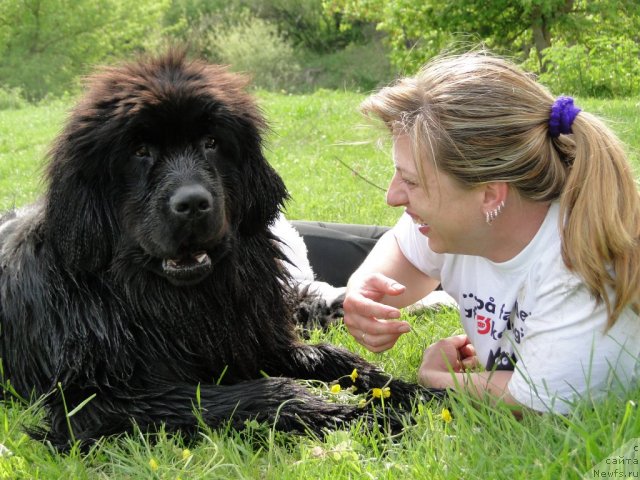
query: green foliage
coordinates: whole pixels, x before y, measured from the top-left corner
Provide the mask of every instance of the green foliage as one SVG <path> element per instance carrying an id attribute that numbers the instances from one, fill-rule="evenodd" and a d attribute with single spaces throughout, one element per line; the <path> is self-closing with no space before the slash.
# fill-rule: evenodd
<path id="1" fill-rule="evenodd" d="M 209 33 L 206 38 L 209 58 L 217 62 L 231 65 L 233 70 L 252 73 L 254 86 L 270 89 L 278 89 L 287 87 L 291 82 L 300 69 L 293 48 L 278 32 L 275 26 L 260 18 L 244 14 L 236 23 Z"/>
<path id="2" fill-rule="evenodd" d="M 207 57 L 209 50 L 210 36 L 222 31 L 235 23 L 237 17 L 241 17 L 241 11 L 236 6 L 236 2 L 223 0 L 171 0 L 170 5 L 163 18 L 164 31 L 171 42 L 188 46 L 190 52 L 197 56 Z"/>
<path id="3" fill-rule="evenodd" d="M 78 75 L 88 72 L 86 67 L 113 57 L 125 55 L 154 46 L 160 41 L 159 22 L 170 0 L 74 0 L 3 0 L 0 12 L 0 69 L 0 83 L 12 87 L 22 87 L 28 100 L 40 99 L 48 95 L 56 96 L 73 89 Z"/>
<path id="4" fill-rule="evenodd" d="M 4 87 L 0 84 L 0 110 L 7 109 L 16 109 L 24 107 L 27 103 L 24 97 L 23 93 L 22 88 L 18 87 Z"/>
<path id="5" fill-rule="evenodd" d="M 312 91 L 318 88 L 328 89 L 347 90 L 358 92 L 367 92 L 389 83 L 394 79 L 393 68 L 388 57 L 386 45 L 378 39 L 373 39 L 367 44 L 349 44 L 344 48 L 332 53 L 322 54 L 309 53 L 301 56 L 302 69 L 295 84 L 290 85 L 287 90 L 295 92 L 301 92 Z"/>
<path id="6" fill-rule="evenodd" d="M 466 49 L 471 45 L 482 44 L 497 53 L 507 55 L 526 62 L 528 68 L 541 75 L 551 85 L 581 95 L 639 95 L 640 83 L 636 80 L 640 64 L 638 31 L 640 27 L 640 3 L 634 0 L 605 0 L 596 2 L 584 0 L 499 0 L 488 2 L 481 0 L 464 0 L 453 2 L 446 0 L 429 0 L 422 2 L 403 0 L 388 2 L 381 0 L 327 0 L 324 6 L 332 12 L 340 12 L 348 18 L 375 21 L 379 29 L 385 32 L 391 49 L 391 59 L 400 70 L 414 72 L 429 59 L 445 50 L 452 51 Z M 607 64 L 613 61 L 612 69 L 607 69 Z"/>
<path id="7" fill-rule="evenodd" d="M 272 0 L 264 2 L 244 1 L 240 2 L 250 7 L 255 14 L 276 24 L 281 34 L 291 41 L 293 45 L 318 53 L 325 53 L 334 52 L 343 48 L 352 43 L 361 43 L 368 38 L 367 26 L 360 22 L 351 25 L 349 29 L 341 29 L 341 14 L 329 14 L 323 7 L 321 0 Z"/>
<path id="8" fill-rule="evenodd" d="M 251 72 L 258 87 L 299 92 L 322 88 L 352 88 L 358 90 L 368 90 L 391 78 L 391 67 L 384 50 L 370 26 L 353 26 L 347 30 L 341 29 L 340 16 L 325 13 L 319 0 L 272 0 L 265 2 L 239 0 L 209 2 L 202 0 L 174 0 L 165 17 L 165 30 L 172 39 L 188 45 L 192 53 L 210 60 L 230 64 L 234 70 Z"/>
<path id="9" fill-rule="evenodd" d="M 602 98 L 626 97 L 640 94 L 640 44 L 628 38 L 617 38 L 606 37 L 589 39 L 583 44 L 568 45 L 564 40 L 560 40 L 543 52 L 546 69 L 539 74 L 540 81 L 548 86 L 553 92 L 584 95 Z M 524 67 L 531 66 L 538 62 L 530 58 Z"/>

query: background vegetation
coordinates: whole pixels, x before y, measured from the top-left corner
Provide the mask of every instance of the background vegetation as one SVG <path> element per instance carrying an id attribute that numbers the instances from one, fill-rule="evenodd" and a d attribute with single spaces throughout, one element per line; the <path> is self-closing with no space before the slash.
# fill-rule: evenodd
<path id="1" fill-rule="evenodd" d="M 525 65 L 557 93 L 604 97 L 622 97 L 640 94 L 640 3 L 635 0 L 457 0 L 264 0 L 0 0 L 0 108 L 21 105 L 25 100 L 34 101 L 76 92 L 79 78 L 97 63 L 109 62 L 138 53 L 158 51 L 165 44 L 178 42 L 188 45 L 193 54 L 217 62 L 232 64 L 233 68 L 253 73 L 257 87 L 294 92 L 310 92 L 320 87 L 368 91 L 398 75 L 415 71 L 421 64 L 444 49 L 461 50 L 480 43 Z"/>

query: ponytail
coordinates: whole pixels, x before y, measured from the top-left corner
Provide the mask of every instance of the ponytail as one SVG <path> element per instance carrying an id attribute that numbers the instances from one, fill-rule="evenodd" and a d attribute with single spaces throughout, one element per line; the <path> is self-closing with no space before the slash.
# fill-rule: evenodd
<path id="1" fill-rule="evenodd" d="M 608 327 L 613 325 L 625 307 L 630 305 L 637 313 L 640 309 L 640 198 L 631 168 L 621 144 L 615 135 L 595 116 L 582 112 L 575 119 L 572 126 L 573 138 L 561 137 L 552 140 L 560 151 L 573 150 L 573 158 L 563 156 L 569 164 L 567 177 L 560 198 L 561 219 L 565 220 L 562 242 L 562 256 L 566 265 L 582 277 L 596 299 L 605 302 L 609 316 Z M 572 148 L 567 148 L 570 141 Z"/>

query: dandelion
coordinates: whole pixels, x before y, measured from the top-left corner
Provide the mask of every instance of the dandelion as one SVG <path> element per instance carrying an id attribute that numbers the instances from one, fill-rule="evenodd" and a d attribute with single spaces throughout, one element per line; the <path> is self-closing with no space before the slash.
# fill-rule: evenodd
<path id="1" fill-rule="evenodd" d="M 361 399 L 358 404 L 358 408 L 363 408 L 367 405 L 367 401 L 365 399 Z"/>
<path id="2" fill-rule="evenodd" d="M 372 391 L 372 396 L 375 398 L 387 398 L 391 396 L 391 392 L 389 387 L 385 387 L 383 388 L 373 388 Z"/>
<path id="3" fill-rule="evenodd" d="M 352 372 L 349 376 L 351 378 L 352 382 L 355 382 L 359 375 L 358 374 L 357 369 L 354 368 Z"/>
<path id="4" fill-rule="evenodd" d="M 442 420 L 446 423 L 450 423 L 452 420 L 452 416 L 450 412 L 447 408 L 443 408 L 441 414 L 441 416 Z"/>
<path id="5" fill-rule="evenodd" d="M 341 387 L 340 384 L 333 384 L 330 389 L 331 393 L 336 394 L 337 394 L 341 391 Z"/>
<path id="6" fill-rule="evenodd" d="M 154 472 L 158 470 L 159 466 L 157 461 L 153 458 L 152 457 L 149 461 L 149 465 L 150 469 Z"/>
<path id="7" fill-rule="evenodd" d="M 188 448 L 184 448 L 182 452 L 182 459 L 184 460 L 188 460 L 191 456 L 192 455 L 189 449 Z"/>

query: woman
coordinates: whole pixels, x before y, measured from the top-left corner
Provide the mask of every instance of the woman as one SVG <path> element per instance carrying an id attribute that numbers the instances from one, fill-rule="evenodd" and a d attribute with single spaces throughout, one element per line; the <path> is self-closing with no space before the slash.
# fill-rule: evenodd
<path id="1" fill-rule="evenodd" d="M 379 352 L 390 348 L 411 326 L 399 319 L 400 309 L 425 295 L 439 284 L 458 302 L 464 334 L 440 340 L 425 351 L 417 378 L 426 386 L 461 389 L 479 397 L 489 394 L 519 410 L 526 407 L 540 411 L 569 412 L 575 400 L 586 395 L 595 399 L 614 387 L 632 384 L 640 357 L 640 201 L 629 162 L 619 141 L 597 118 L 576 108 L 569 97 L 554 99 L 546 89 L 508 61 L 478 52 L 435 60 L 414 77 L 403 79 L 366 99 L 361 107 L 366 116 L 381 120 L 392 136 L 395 172 L 387 191 L 387 203 L 406 210 L 397 225 L 380 240 L 349 281 L 344 305 L 345 322 L 351 334 L 370 351 Z"/>

